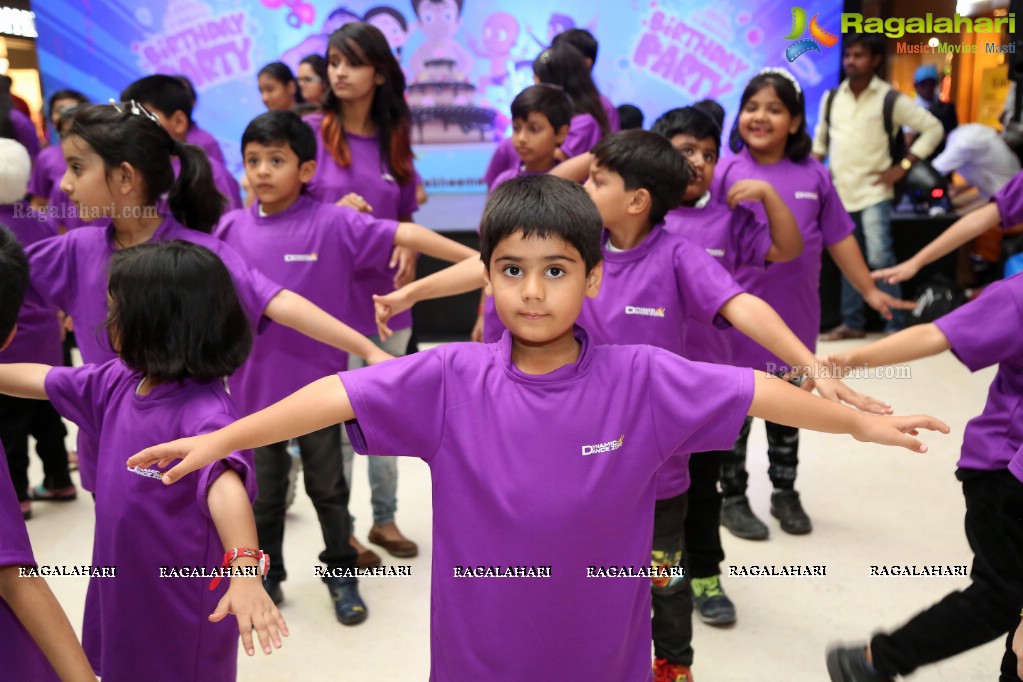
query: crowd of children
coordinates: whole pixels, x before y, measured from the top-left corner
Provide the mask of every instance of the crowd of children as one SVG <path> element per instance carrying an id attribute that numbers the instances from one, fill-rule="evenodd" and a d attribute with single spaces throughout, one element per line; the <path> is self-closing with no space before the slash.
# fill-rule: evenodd
<path id="1" fill-rule="evenodd" d="M 711 626 L 735 623 L 739 612 L 721 582 L 721 526 L 745 540 L 769 537 L 747 500 L 746 443 L 754 416 L 766 421 L 772 513 L 787 534 L 809 534 L 813 526 L 795 490 L 800 428 L 925 452 L 919 430 L 949 431 L 931 416 L 892 417 L 889 405 L 851 389 L 839 379 L 844 368 L 898 363 L 950 350 L 972 371 L 998 364 L 986 407 L 966 430 L 957 471 L 966 500 L 966 535 L 975 558 L 970 585 L 867 644 L 829 649 L 825 662 L 832 681 L 887 681 L 1004 635 L 1001 681 L 1016 680 L 1023 641 L 1023 538 L 1015 533 L 1023 510 L 1023 360 L 1013 334 L 1023 312 L 1023 280 L 1013 276 L 942 319 L 830 357 L 815 356 L 820 320 L 819 274 L 824 251 L 880 315 L 914 307 L 879 290 L 875 280 L 897 282 L 991 227 L 1023 222 L 1023 174 L 907 262 L 871 275 L 826 168 L 811 157 L 803 87 L 784 69 L 765 69 L 748 81 L 722 158 L 723 110 L 712 100 L 668 110 L 646 131 L 633 129 L 593 83 L 597 42 L 582 28 L 563 31 L 533 62 L 536 81 L 511 102 L 511 135 L 498 145 L 485 175 L 490 194 L 480 222 L 478 253 L 411 221 L 425 197 L 415 168 L 404 73 L 383 33 L 371 23 L 348 22 L 327 37 L 325 53 L 300 60 L 297 78 L 283 61 L 265 66 L 257 80 L 268 111 L 250 120 L 241 138 L 242 186 L 226 170 L 218 143 L 192 120 L 196 94 L 187 79 L 157 73 L 129 83 L 112 104 L 94 105 L 73 89 L 53 93 L 48 114 L 61 139 L 37 154 L 15 139 L 0 139 L 0 448 L 0 664 L 11 679 L 197 682 L 236 679 L 239 641 L 249 656 L 281 647 L 289 631 L 276 605 L 283 601 L 285 509 L 299 465 L 322 532 L 324 577 L 338 622 L 353 626 L 369 617 L 355 569 L 381 563 L 355 536 L 348 507 L 354 451 L 368 456 L 374 516 L 368 539 L 398 558 L 419 553 L 396 526 L 398 455 L 423 459 L 433 475 L 430 679 L 693 680 L 693 612 Z M 25 526 L 34 502 L 75 500 L 72 466 L 96 501 L 92 566 L 117 566 L 116 579 L 90 578 L 80 642 L 44 580 L 20 570 L 35 565 Z M 472 341 L 409 354 L 414 302 L 483 289 Z M 543 569 L 511 580 L 458 580 L 458 571 L 494 567 Z M 209 572 L 211 582 L 157 579 L 167 565 Z M 593 566 L 626 568 L 641 579 L 588 581 Z M 420 252 L 455 265 L 414 281 Z M 29 436 L 43 465 L 43 482 L 29 481 Z M 72 330 L 83 364 L 71 367 L 61 342 Z M 63 417 L 78 426 L 77 450 L 66 451 Z"/>

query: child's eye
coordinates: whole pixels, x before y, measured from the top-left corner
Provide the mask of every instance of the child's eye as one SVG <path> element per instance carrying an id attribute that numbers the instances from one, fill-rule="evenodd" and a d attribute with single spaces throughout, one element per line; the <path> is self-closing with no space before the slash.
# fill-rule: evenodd
<path id="1" fill-rule="evenodd" d="M 694 151 L 693 149 L 689 148 L 684 148 L 680 150 L 682 155 L 686 157 L 689 157 L 693 155 Z"/>
<path id="2" fill-rule="evenodd" d="M 547 269 L 545 273 L 547 277 L 556 278 L 561 278 L 564 274 L 564 270 L 558 266 L 552 266 Z"/>
<path id="3" fill-rule="evenodd" d="M 705 154 L 704 159 L 705 163 L 710 164 L 712 164 L 716 162 L 716 156 L 713 154 Z"/>
<path id="4" fill-rule="evenodd" d="M 276 166 L 280 166 L 283 165 L 284 161 L 283 160 L 278 158 L 274 158 L 273 160 L 272 158 L 272 165 Z"/>
<path id="5" fill-rule="evenodd" d="M 521 276 L 522 272 L 521 267 L 514 265 L 508 265 L 503 268 L 502 272 L 506 275 L 512 277 L 517 277 Z"/>

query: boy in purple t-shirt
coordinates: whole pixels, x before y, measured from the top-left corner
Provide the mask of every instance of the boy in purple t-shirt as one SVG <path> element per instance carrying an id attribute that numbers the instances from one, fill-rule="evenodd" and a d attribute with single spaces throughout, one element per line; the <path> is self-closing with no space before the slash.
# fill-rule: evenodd
<path id="1" fill-rule="evenodd" d="M 225 214 L 213 233 L 239 252 L 251 266 L 312 301 L 339 319 L 350 320 L 356 307 L 370 305 L 369 301 L 353 300 L 355 284 L 361 275 L 383 268 L 395 246 L 403 246 L 444 260 L 455 261 L 478 255 L 472 250 L 413 223 L 380 219 L 334 204 L 318 202 L 303 194 L 303 186 L 315 173 L 317 145 L 312 129 L 294 113 L 277 111 L 258 115 L 245 129 L 241 144 L 247 179 L 258 200 L 251 208 Z M 243 414 L 263 409 L 310 382 L 347 364 L 347 354 L 337 349 L 323 349 L 320 343 L 285 327 L 273 325 L 255 340 L 250 358 L 229 381 Z M 355 567 L 356 551 L 348 542 L 351 524 L 347 509 L 349 490 L 338 456 L 342 436 L 336 424 L 298 439 L 306 490 L 314 504 L 327 546 L 320 557 L 330 571 Z M 285 441 L 255 449 L 258 492 L 254 508 L 261 544 L 274 558 L 265 587 L 277 603 L 283 599 L 280 584 L 286 578 L 283 549 L 287 478 L 291 462 Z M 358 594 L 356 578 L 324 577 L 334 599 L 337 618 L 348 626 L 366 619 L 367 609 Z"/>
<path id="2" fill-rule="evenodd" d="M 966 425 L 956 476 L 962 483 L 966 504 L 965 528 L 974 557 L 970 587 L 952 593 L 893 632 L 874 634 L 868 646 L 831 649 L 827 664 L 833 682 L 881 681 L 912 673 L 921 666 L 942 660 L 1008 634 L 1001 680 L 1016 680 L 1016 657 L 1011 648 L 1012 633 L 1019 622 L 1019 609 L 1023 601 L 1023 487 L 1011 463 L 1023 444 L 1023 347 L 1019 342 L 1019 330 L 1023 321 L 1023 273 L 990 285 L 978 298 L 930 324 L 918 325 L 882 340 L 830 358 L 839 366 L 848 368 L 884 366 L 927 357 L 949 350 L 972 372 L 998 364 L 983 412 Z M 1004 213 L 1003 220 L 1023 219 L 1018 208 L 1016 214 Z"/>
<path id="3" fill-rule="evenodd" d="M 593 679 L 650 680 L 650 576 L 677 573 L 649 566 L 656 472 L 677 453 L 727 448 L 747 413 L 831 432 L 851 432 L 860 439 L 926 449 L 905 433 L 914 428 L 948 428 L 930 417 L 894 418 L 860 414 L 751 370 L 691 362 L 651 346 L 601 346 L 575 323 L 585 300 L 599 295 L 601 280 L 601 216 L 578 184 L 543 175 L 512 179 L 491 194 L 481 222 L 481 242 L 487 282 L 508 331 L 497 344 L 453 344 L 315 382 L 277 404 L 218 432 L 150 448 L 128 460 L 143 466 L 184 456 L 186 460 L 165 474 L 167 484 L 234 449 L 274 442 L 343 421 L 359 451 L 377 455 L 420 456 L 431 466 L 435 506 L 431 631 L 431 680 Z M 413 397 L 418 409 L 409 413 L 407 397 Z"/>
<path id="4" fill-rule="evenodd" d="M 0 647 L 3 651 L 2 663 L 4 679 L 44 682 L 95 682 L 96 678 L 67 617 L 42 577 L 22 575 L 22 568 L 36 566 L 31 546 L 4 459 L 3 448 L 0 444 Z M 14 234 L 0 226 L 0 352 L 9 346 L 16 335 L 19 310 L 28 287 L 28 261 L 20 244 Z"/>
<path id="5" fill-rule="evenodd" d="M 121 101 L 127 102 L 133 100 L 137 102 L 156 116 L 161 124 L 179 144 L 187 143 L 191 124 L 192 101 L 186 86 L 175 77 L 159 74 L 138 79 L 121 91 Z M 227 170 L 221 161 L 207 155 L 213 175 L 213 184 L 226 201 L 226 210 L 239 209 L 243 206 L 239 184 Z M 176 159 L 172 163 L 176 176 L 180 171 L 180 166 Z"/>
<path id="6" fill-rule="evenodd" d="M 510 138 L 520 162 L 517 166 L 499 173 L 489 186 L 490 191 L 512 178 L 523 175 L 545 173 L 559 163 L 556 154 L 559 147 L 567 135 L 572 117 L 572 102 L 564 90 L 556 86 L 545 84 L 538 84 L 525 89 L 510 103 L 514 134 Z M 505 330 L 496 313 L 492 298 L 482 294 L 477 319 L 470 338 L 475 341 L 496 342 Z"/>

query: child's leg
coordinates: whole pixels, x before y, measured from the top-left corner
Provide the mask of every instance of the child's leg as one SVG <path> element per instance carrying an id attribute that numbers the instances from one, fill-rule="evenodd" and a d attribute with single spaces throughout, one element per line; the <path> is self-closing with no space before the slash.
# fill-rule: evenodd
<path id="1" fill-rule="evenodd" d="M 692 636 L 692 599 L 687 570 L 683 578 L 655 579 L 652 588 L 652 604 L 653 608 L 652 629 L 655 657 L 676 665 L 691 666 L 693 661 Z M 687 493 L 656 502 L 652 562 L 653 566 L 684 566 L 684 552 L 685 542 L 684 531 L 687 506 Z"/>
<path id="2" fill-rule="evenodd" d="M 747 442 L 753 418 L 747 416 L 732 450 L 725 453 L 722 459 L 720 481 L 722 494 L 721 523 L 736 537 L 752 540 L 765 540 L 769 535 L 769 528 L 753 513 L 746 495 L 748 476 L 746 465 L 746 456 Z"/>
<path id="3" fill-rule="evenodd" d="M 722 461 L 720 481 L 723 495 L 725 498 L 737 496 L 745 496 L 748 482 L 748 475 L 746 467 L 747 444 L 752 422 L 752 417 L 746 417 L 737 439 L 731 451 L 725 454 Z"/>
<path id="4" fill-rule="evenodd" d="M 283 541 L 288 473 L 291 461 L 287 451 L 287 440 L 258 448 L 254 450 L 258 490 L 253 509 L 261 549 L 270 555 L 271 559 L 268 577 L 282 582 L 287 577 L 283 553 Z"/>
<path id="5" fill-rule="evenodd" d="M 36 452 L 42 461 L 44 472 L 43 486 L 50 491 L 72 487 L 72 481 L 70 476 L 65 438 L 68 433 L 60 416 L 49 401 L 34 401 L 31 432 L 36 441 Z"/>
<path id="6" fill-rule="evenodd" d="M 889 675 L 908 675 L 921 666 L 948 658 L 1003 636 L 1018 625 L 1020 608 L 1023 603 L 1023 523 L 1023 485 L 1007 470 L 992 472 L 969 472 L 962 483 L 966 502 L 965 527 L 968 541 L 975 557 L 971 571 L 971 584 L 964 590 L 951 593 L 892 633 L 875 635 L 870 644 L 875 669 Z"/>
<path id="7" fill-rule="evenodd" d="M 330 569 L 352 569 L 356 566 L 357 552 L 349 543 L 351 524 L 348 512 L 349 491 L 343 471 L 342 459 L 338 456 L 341 444 L 341 427 L 336 425 L 297 438 L 302 458 L 305 489 L 316 510 L 325 544 L 325 549 L 318 558 Z"/>
<path id="8" fill-rule="evenodd" d="M 796 477 L 798 464 L 799 429 L 770 422 L 765 422 L 768 445 L 768 455 L 769 463 L 768 474 L 775 490 L 793 490 Z"/>
<path id="9" fill-rule="evenodd" d="M 696 608 L 702 621 L 714 625 L 734 624 L 736 618 L 735 606 L 723 591 L 720 582 L 720 563 L 725 559 L 720 534 L 721 510 L 721 496 L 718 489 L 721 462 L 726 453 L 718 451 L 692 454 L 689 467 L 691 481 L 688 493 L 688 511 L 685 522 L 685 540 L 688 571 Z"/>
<path id="10" fill-rule="evenodd" d="M 9 466 L 10 476 L 19 502 L 25 502 L 29 499 L 28 494 L 28 440 L 30 429 L 32 410 L 32 400 L 0 395 L 0 437 L 7 459 L 3 466 Z"/>

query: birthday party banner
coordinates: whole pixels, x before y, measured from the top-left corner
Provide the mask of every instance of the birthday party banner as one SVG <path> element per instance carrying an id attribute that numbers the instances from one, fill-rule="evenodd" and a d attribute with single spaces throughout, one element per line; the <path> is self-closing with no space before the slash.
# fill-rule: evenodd
<path id="1" fill-rule="evenodd" d="M 841 49 L 826 38 L 840 31 L 841 1 L 821 0 L 796 4 L 774 0 L 561 0 L 553 12 L 552 4 L 517 0 L 407 0 L 386 5 L 355 0 L 343 4 L 313 0 L 50 0 L 35 2 L 39 57 L 45 96 L 65 87 L 80 90 L 97 102 L 105 102 L 136 78 L 154 73 L 184 74 L 192 80 L 200 97 L 193 118 L 221 142 L 231 171 L 241 174 L 240 136 L 249 120 L 265 110 L 255 80 L 261 66 L 280 59 L 293 68 L 308 54 L 325 54 L 328 35 L 346 22 L 366 20 L 381 28 L 407 74 L 417 166 L 430 192 L 483 191 L 481 176 L 496 141 L 510 133 L 509 105 L 516 94 L 533 83 L 532 62 L 558 32 L 575 27 L 590 30 L 601 44 L 593 75 L 600 90 L 616 104 L 632 103 L 645 113 L 647 128 L 663 111 L 711 97 L 727 110 L 726 137 L 746 82 L 763 67 L 786 67 L 796 75 L 806 92 L 811 125 L 824 90 L 837 84 Z"/>

